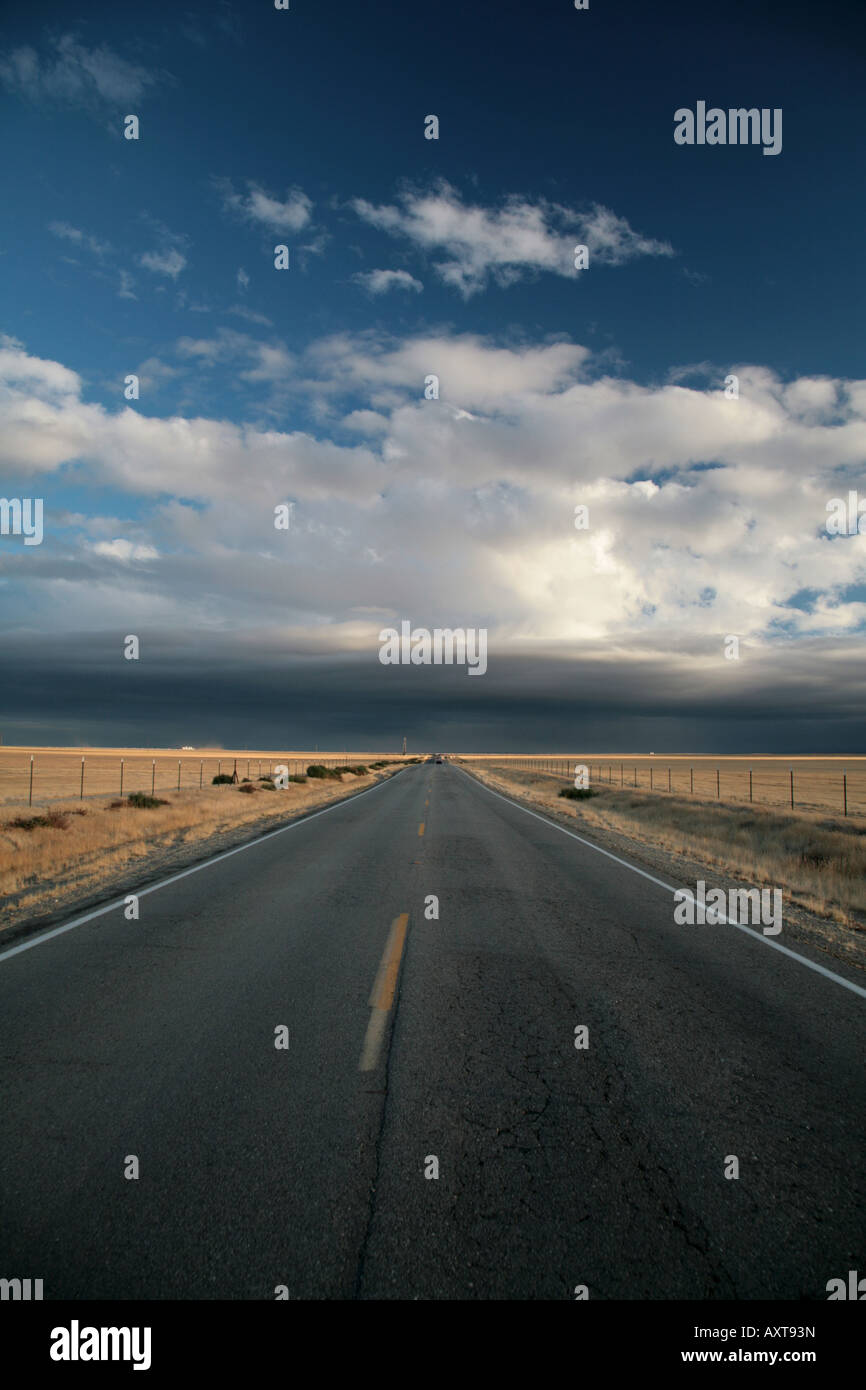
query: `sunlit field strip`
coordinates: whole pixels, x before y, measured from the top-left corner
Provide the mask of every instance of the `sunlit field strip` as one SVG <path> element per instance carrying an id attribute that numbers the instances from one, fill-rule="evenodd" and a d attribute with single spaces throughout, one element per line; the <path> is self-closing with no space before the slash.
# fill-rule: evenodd
<path id="1" fill-rule="evenodd" d="M 856 813 L 866 813 L 866 757 L 856 756 L 835 758 L 801 757 L 690 757 L 686 755 L 637 756 L 582 754 L 560 755 L 521 757 L 506 755 L 482 755 L 464 760 L 554 774 L 571 784 L 575 766 L 583 764 L 589 769 L 591 784 L 692 796 L 699 800 L 739 801 L 764 806 L 792 807 L 792 773 L 794 809 Z"/>

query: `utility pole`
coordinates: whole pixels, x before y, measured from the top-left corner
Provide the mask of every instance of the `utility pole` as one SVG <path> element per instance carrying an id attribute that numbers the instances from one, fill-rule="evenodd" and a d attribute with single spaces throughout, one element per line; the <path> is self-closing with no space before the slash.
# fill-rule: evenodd
<path id="1" fill-rule="evenodd" d="M 405 735 L 402 742 L 402 754 L 406 756 L 407 748 L 407 741 Z"/>

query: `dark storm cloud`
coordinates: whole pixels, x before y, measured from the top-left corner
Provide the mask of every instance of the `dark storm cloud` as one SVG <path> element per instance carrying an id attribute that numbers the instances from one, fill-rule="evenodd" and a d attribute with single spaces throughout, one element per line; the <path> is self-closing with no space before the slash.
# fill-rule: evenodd
<path id="1" fill-rule="evenodd" d="M 376 650 L 345 656 L 283 654 L 258 642 L 199 634 L 186 639 L 143 632 L 139 662 L 123 659 L 121 634 L 97 634 L 45 642 L 29 634 L 6 640 L 1 710 L 3 743 L 93 743 L 169 746 L 398 748 L 405 733 L 412 749 L 443 748 L 455 751 L 629 750 L 731 752 L 857 752 L 866 742 L 858 656 L 818 643 L 743 653 L 739 662 L 726 662 L 721 651 L 696 659 L 645 655 L 637 667 L 612 655 L 514 656 L 491 650 L 485 676 L 470 678 L 465 667 L 382 666 Z"/>

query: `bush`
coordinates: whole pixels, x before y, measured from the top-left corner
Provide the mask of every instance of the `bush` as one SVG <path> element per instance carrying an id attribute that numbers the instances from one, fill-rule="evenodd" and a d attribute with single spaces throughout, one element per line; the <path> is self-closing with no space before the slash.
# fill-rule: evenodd
<path id="1" fill-rule="evenodd" d="M 233 780 L 232 774 L 216 774 L 212 780 L 212 785 L 231 784 Z"/>
<path id="2" fill-rule="evenodd" d="M 157 798 L 143 792 L 135 792 L 128 795 L 128 804 L 133 807 L 139 809 L 148 809 L 171 804 L 163 799 Z"/>
<path id="3" fill-rule="evenodd" d="M 276 785 L 271 779 L 261 778 L 260 781 L 262 790 L 276 790 Z"/>
<path id="4" fill-rule="evenodd" d="M 334 779 L 339 780 L 341 774 L 339 769 L 330 769 L 320 764 L 313 764 L 308 766 L 307 773 L 308 777 L 324 779 Z"/>
<path id="5" fill-rule="evenodd" d="M 44 814 L 27 817 L 19 816 L 6 823 L 5 828 L 9 829 L 14 828 L 29 831 L 39 828 L 68 829 L 68 813 L 51 810 Z"/>
<path id="6" fill-rule="evenodd" d="M 247 794 L 253 794 L 258 790 L 251 781 L 246 780 L 238 786 L 238 791 Z"/>
<path id="7" fill-rule="evenodd" d="M 597 796 L 598 792 L 593 788 L 589 787 L 581 789 L 571 787 L 567 787 L 560 790 L 559 796 L 575 800 L 585 800 Z"/>
<path id="8" fill-rule="evenodd" d="M 308 779 L 306 775 L 300 774 L 290 774 L 288 780 L 291 782 L 306 784 Z"/>
<path id="9" fill-rule="evenodd" d="M 369 770 L 365 765 L 357 765 L 352 769 L 356 776 L 367 775 Z"/>

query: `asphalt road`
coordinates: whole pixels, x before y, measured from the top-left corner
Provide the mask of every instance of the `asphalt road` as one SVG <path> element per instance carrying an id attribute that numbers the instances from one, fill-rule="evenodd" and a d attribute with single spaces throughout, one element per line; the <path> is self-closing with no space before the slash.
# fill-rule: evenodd
<path id="1" fill-rule="evenodd" d="M 45 1298 L 271 1298 L 282 1284 L 292 1298 L 570 1298 L 584 1284 L 591 1299 L 826 1298 L 826 1281 L 865 1267 L 862 1173 L 865 999 L 731 926 L 677 927 L 670 892 L 490 793 L 454 766 L 422 764 L 363 795 L 141 896 L 138 922 L 116 909 L 0 960 L 0 1277 L 43 1278 Z M 425 898 L 439 896 L 439 920 L 425 918 Z M 589 1026 L 589 1048 L 574 1047 L 577 1026 Z M 729 1155 L 739 1158 L 739 1178 L 724 1178 Z M 138 1179 L 123 1176 L 130 1155 L 139 1159 Z M 288 1028 L 288 1048 L 274 1047 L 277 1028 Z"/>

